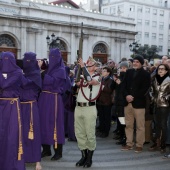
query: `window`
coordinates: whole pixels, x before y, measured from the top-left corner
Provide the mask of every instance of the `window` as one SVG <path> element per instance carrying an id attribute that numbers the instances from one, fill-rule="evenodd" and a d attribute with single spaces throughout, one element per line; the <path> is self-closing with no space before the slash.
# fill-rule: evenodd
<path id="1" fill-rule="evenodd" d="M 169 30 L 170 28 L 170 23 L 169 25 Z"/>
<path id="2" fill-rule="evenodd" d="M 145 25 L 148 26 L 149 26 L 149 20 L 145 20 Z"/>
<path id="3" fill-rule="evenodd" d="M 164 16 L 164 11 L 162 10 L 160 10 L 160 16 Z"/>
<path id="4" fill-rule="evenodd" d="M 138 6 L 137 12 L 138 11 L 140 13 L 142 13 L 142 7 Z"/>
<path id="5" fill-rule="evenodd" d="M 164 23 L 162 22 L 159 23 L 159 27 L 162 31 L 164 27 Z"/>
<path id="6" fill-rule="evenodd" d="M 157 48 L 157 46 L 155 45 L 151 45 L 151 48 Z"/>
<path id="7" fill-rule="evenodd" d="M 159 0 L 159 3 L 162 4 L 162 0 Z"/>
<path id="8" fill-rule="evenodd" d="M 106 4 L 108 3 L 108 0 L 102 0 L 104 1 L 101 3 Z"/>
<path id="9" fill-rule="evenodd" d="M 153 9 L 153 15 L 157 15 L 157 9 Z"/>
<path id="10" fill-rule="evenodd" d="M 159 34 L 159 41 L 163 41 L 163 34 Z"/>
<path id="11" fill-rule="evenodd" d="M 96 45 L 93 50 L 93 53 L 107 53 L 107 49 L 105 45 L 101 43 L 100 43 Z"/>
<path id="12" fill-rule="evenodd" d="M 145 38 L 149 38 L 149 33 L 147 32 L 145 32 Z"/>
<path id="13" fill-rule="evenodd" d="M 142 20 L 140 19 L 137 20 L 137 25 L 142 25 Z"/>
<path id="14" fill-rule="evenodd" d="M 152 39 L 156 39 L 156 33 L 152 33 Z"/>
<path id="15" fill-rule="evenodd" d="M 159 46 L 159 51 L 162 52 L 163 50 L 163 46 Z"/>
<path id="16" fill-rule="evenodd" d="M 146 13 L 150 13 L 150 8 L 146 8 L 145 11 Z"/>
<path id="17" fill-rule="evenodd" d="M 135 11 L 135 6 L 134 5 L 130 5 L 130 11 L 133 12 Z"/>
<path id="18" fill-rule="evenodd" d="M 167 9 L 168 5 L 167 0 L 166 2 L 165 0 L 164 7 L 166 7 Z"/>
<path id="19" fill-rule="evenodd" d="M 157 22 L 156 21 L 152 21 L 152 27 L 156 27 L 157 26 Z"/>
<path id="20" fill-rule="evenodd" d="M 108 14 L 108 8 L 104 8 L 103 11 L 104 14 Z"/>
<path id="21" fill-rule="evenodd" d="M 143 38 L 142 37 L 142 32 L 138 32 L 137 37 L 139 39 Z"/>
<path id="22" fill-rule="evenodd" d="M 1 35 L 0 36 L 0 46 L 14 47 L 15 47 L 15 43 L 14 39 L 10 36 L 5 34 Z"/>
<path id="23" fill-rule="evenodd" d="M 94 0 L 94 5 L 98 5 L 98 0 Z"/>
<path id="24" fill-rule="evenodd" d="M 168 53 L 170 56 L 170 46 L 168 46 Z"/>
<path id="25" fill-rule="evenodd" d="M 116 7 L 111 7 L 110 10 L 110 14 L 116 14 Z"/>
<path id="26" fill-rule="evenodd" d="M 118 5 L 118 11 L 119 9 L 121 13 L 123 13 L 124 5 Z"/>

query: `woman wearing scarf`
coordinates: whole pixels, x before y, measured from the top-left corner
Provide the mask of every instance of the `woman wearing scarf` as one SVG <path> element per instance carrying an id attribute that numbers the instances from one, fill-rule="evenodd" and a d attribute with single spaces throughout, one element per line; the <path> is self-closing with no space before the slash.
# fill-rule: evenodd
<path id="1" fill-rule="evenodd" d="M 49 59 L 49 66 L 47 72 L 44 77 L 43 83 L 42 92 L 40 95 L 38 103 L 39 105 L 40 116 L 41 128 L 41 137 L 43 149 L 41 156 L 41 157 L 50 156 L 51 156 L 51 154 L 50 145 L 54 145 L 54 149 L 55 153 L 51 160 L 57 160 L 61 158 L 62 156 L 62 145 L 63 145 L 65 141 L 64 132 L 64 108 L 62 98 L 62 94 L 64 93 L 64 89 L 66 77 L 65 69 L 61 55 L 59 49 L 52 49 L 50 50 Z"/>
<path id="2" fill-rule="evenodd" d="M 24 54 L 23 65 L 23 69 L 24 75 L 22 78 L 22 82 L 20 91 L 21 109 L 22 121 L 23 125 L 24 149 L 24 158 L 25 162 L 29 163 L 33 163 L 36 162 L 36 170 L 40 170 L 41 168 L 40 162 L 41 160 L 41 141 L 40 128 L 39 111 L 37 103 L 38 97 L 38 95 L 41 89 L 41 84 L 42 86 L 40 71 L 36 58 L 36 54 L 31 52 Z"/>
<path id="3" fill-rule="evenodd" d="M 161 151 L 160 149 L 161 152 L 165 152 L 166 148 L 166 139 L 167 121 L 170 110 L 169 100 L 170 94 L 170 84 L 169 69 L 168 65 L 164 64 L 160 64 L 157 69 L 155 78 L 153 82 L 153 94 L 155 106 L 156 107 L 155 112 L 155 121 L 156 135 L 156 139 L 154 143 L 149 149 L 151 151 L 157 150 L 160 146 Z"/>
<path id="4" fill-rule="evenodd" d="M 5 170 L 25 170 L 23 155 L 23 151 L 22 132 L 20 109 L 19 98 L 19 90 L 21 83 L 22 74 L 22 70 L 16 65 L 16 61 L 13 53 L 9 52 L 3 52 L 1 56 L 0 71 L 0 169 Z"/>

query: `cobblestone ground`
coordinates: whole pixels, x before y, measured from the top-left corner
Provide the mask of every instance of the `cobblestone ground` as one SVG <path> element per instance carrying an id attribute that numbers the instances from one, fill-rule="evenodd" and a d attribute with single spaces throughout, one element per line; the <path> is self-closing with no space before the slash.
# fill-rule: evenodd
<path id="1" fill-rule="evenodd" d="M 89 169 L 94 170 L 147 170 L 170 170 L 170 159 L 162 159 L 163 155 L 157 151 L 158 152 L 149 152 L 148 149 L 150 145 L 145 145 L 142 153 L 135 153 L 134 150 L 126 151 L 121 151 L 121 146 L 119 145 L 115 145 L 116 141 L 112 139 L 113 135 L 112 130 L 113 132 L 114 126 L 115 125 L 112 125 L 112 129 L 108 138 L 97 138 L 97 147 L 93 157 L 93 164 L 91 168 Z M 68 142 L 66 138 L 66 142 L 63 148 L 63 156 L 61 160 L 57 161 L 52 161 L 51 162 L 50 157 L 44 158 L 42 160 L 42 164 L 43 170 L 79 170 L 84 168 L 81 168 L 75 167 L 75 163 L 80 159 L 81 154 L 77 147 L 77 143 L 75 142 Z M 27 164 L 26 166 L 26 170 L 34 170 L 35 168 L 35 164 Z"/>

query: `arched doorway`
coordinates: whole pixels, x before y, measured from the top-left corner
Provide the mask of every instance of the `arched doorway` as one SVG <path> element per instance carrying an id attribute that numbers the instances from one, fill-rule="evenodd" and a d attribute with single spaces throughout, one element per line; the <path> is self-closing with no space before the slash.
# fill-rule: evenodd
<path id="1" fill-rule="evenodd" d="M 97 61 L 99 61 L 103 64 L 107 63 L 107 47 L 102 43 L 100 43 L 96 45 L 93 50 L 93 58 Z"/>
<path id="2" fill-rule="evenodd" d="M 14 38 L 7 34 L 4 34 L 0 35 L 0 53 L 3 52 L 8 51 L 13 52 L 16 58 L 17 58 L 17 51 L 16 44 Z"/>
<path id="3" fill-rule="evenodd" d="M 67 47 L 65 42 L 64 41 L 60 39 L 60 43 L 57 43 L 53 44 L 53 48 L 57 48 L 61 51 L 61 53 L 63 60 L 67 62 L 68 58 L 67 60 L 67 48 L 65 47 Z M 52 48 L 51 46 L 48 48 Z"/>

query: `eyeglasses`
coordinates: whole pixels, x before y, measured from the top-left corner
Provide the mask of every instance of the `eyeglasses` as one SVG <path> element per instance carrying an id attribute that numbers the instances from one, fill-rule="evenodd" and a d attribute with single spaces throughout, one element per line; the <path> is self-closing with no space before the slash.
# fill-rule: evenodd
<path id="1" fill-rule="evenodd" d="M 158 70 L 167 70 L 164 68 L 158 68 Z"/>
<path id="2" fill-rule="evenodd" d="M 109 62 L 106 64 L 112 64 L 114 62 Z"/>

